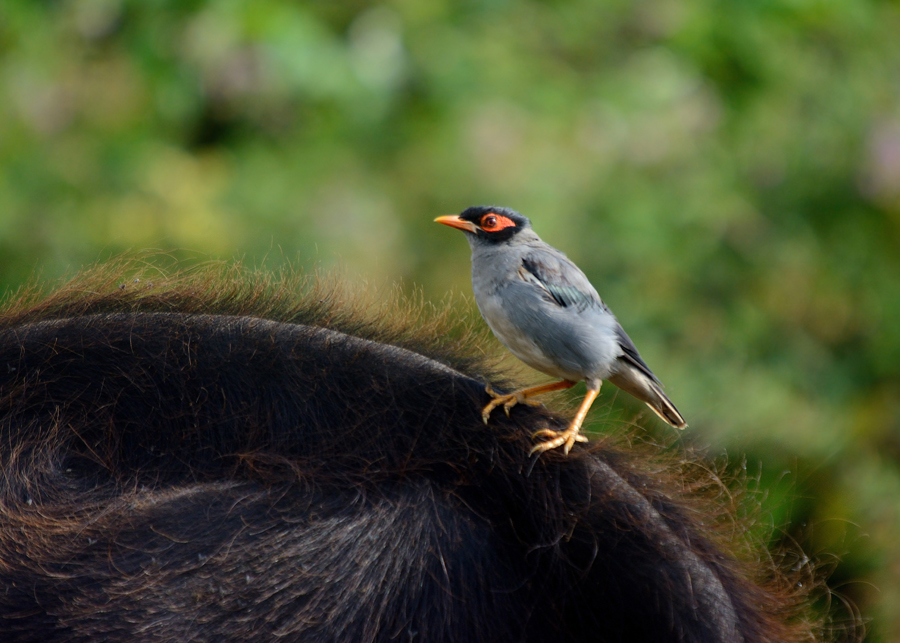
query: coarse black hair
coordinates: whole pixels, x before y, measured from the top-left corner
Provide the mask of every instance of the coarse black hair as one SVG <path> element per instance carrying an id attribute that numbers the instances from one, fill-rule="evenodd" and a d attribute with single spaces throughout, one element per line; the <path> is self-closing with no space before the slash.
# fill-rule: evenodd
<path id="1" fill-rule="evenodd" d="M 413 304 L 376 306 L 332 282 L 211 266 L 163 275 L 124 259 L 87 271 L 49 294 L 29 289 L 7 299 L 0 316 L 0 631 L 8 642 L 167 641 L 441 642 L 458 641 L 808 641 L 821 633 L 808 605 L 809 579 L 784 572 L 740 528 L 733 494 L 703 464 L 602 438 L 565 456 L 557 450 L 529 458 L 532 434 L 541 427 L 565 425 L 565 417 L 523 404 L 483 425 L 486 381 L 509 386 L 471 332 Z"/>

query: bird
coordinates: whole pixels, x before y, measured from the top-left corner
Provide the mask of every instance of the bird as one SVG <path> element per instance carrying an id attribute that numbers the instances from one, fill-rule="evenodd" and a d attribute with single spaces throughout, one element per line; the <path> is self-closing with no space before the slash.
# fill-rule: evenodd
<path id="1" fill-rule="evenodd" d="M 482 419 L 487 424 L 492 411 L 502 405 L 507 415 L 516 404 L 540 405 L 532 397 L 543 393 L 570 388 L 580 381 L 585 381 L 587 391 L 572 421 L 565 430 L 542 429 L 533 435 L 534 440 L 542 439 L 530 451 L 530 455 L 561 447 L 567 456 L 575 442 L 588 442 L 580 429 L 605 379 L 643 402 L 664 421 L 681 430 L 688 425 L 662 389 L 662 384 L 642 359 L 633 342 L 582 271 L 562 252 L 543 241 L 534 231 L 528 218 L 511 209 L 497 206 L 472 206 L 457 214 L 437 217 L 434 221 L 464 231 L 471 248 L 473 292 L 479 311 L 492 332 L 509 351 L 528 366 L 560 380 L 503 394 L 495 392 L 488 383 L 485 390 L 493 398 L 482 410 Z"/>

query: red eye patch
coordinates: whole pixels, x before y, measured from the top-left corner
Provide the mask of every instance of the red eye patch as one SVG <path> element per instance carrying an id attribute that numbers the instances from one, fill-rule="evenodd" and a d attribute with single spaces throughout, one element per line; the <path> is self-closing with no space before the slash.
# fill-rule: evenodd
<path id="1" fill-rule="evenodd" d="M 480 227 L 487 232 L 496 232 L 516 225 L 512 220 L 505 216 L 493 213 L 489 213 L 480 218 Z"/>

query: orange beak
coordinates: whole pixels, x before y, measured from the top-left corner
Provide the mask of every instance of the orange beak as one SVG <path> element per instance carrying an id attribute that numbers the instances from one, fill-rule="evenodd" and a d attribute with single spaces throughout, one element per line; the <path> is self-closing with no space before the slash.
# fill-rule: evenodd
<path id="1" fill-rule="evenodd" d="M 462 219 L 457 215 L 447 215 L 438 217 L 433 221 L 452 227 L 473 233 L 476 233 L 478 229 L 475 224 Z"/>

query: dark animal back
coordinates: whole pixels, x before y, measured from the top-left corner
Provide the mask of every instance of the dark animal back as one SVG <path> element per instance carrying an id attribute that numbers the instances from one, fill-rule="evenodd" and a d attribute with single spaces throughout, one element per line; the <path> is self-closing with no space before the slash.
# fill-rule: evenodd
<path id="1" fill-rule="evenodd" d="M 551 452 L 534 461 L 527 457 L 532 432 L 565 419 L 524 405 L 484 426 L 479 412 L 486 400 L 483 382 L 418 353 L 321 327 L 237 315 L 140 311 L 100 313 L 33 321 L 0 330 L 0 580 L 0 630 L 8 641 L 545 641 L 764 641 L 801 639 L 809 630 L 787 622 L 777 605 L 800 600 L 756 584 L 749 568 L 722 547 L 657 470 L 644 474 L 639 459 L 602 444 L 567 458 Z"/>

